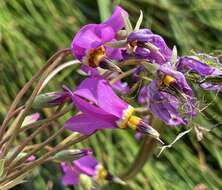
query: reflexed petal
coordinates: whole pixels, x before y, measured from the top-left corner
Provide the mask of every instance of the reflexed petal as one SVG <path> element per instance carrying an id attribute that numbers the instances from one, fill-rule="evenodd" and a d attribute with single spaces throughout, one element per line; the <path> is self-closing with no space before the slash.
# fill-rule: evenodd
<path id="1" fill-rule="evenodd" d="M 197 114 L 196 111 L 196 100 L 193 96 L 192 90 L 190 86 L 188 84 L 185 77 L 181 72 L 173 70 L 173 69 L 168 66 L 161 66 L 160 68 L 160 72 L 164 73 L 165 75 L 169 75 L 176 79 L 175 84 L 177 89 L 178 87 L 179 89 L 179 91 L 184 98 L 185 98 L 184 103 L 184 108 L 187 114 L 194 116 Z M 177 98 L 179 98 L 178 96 Z"/>
<path id="2" fill-rule="evenodd" d="M 115 33 L 122 29 L 124 26 L 124 22 L 122 16 L 121 17 L 121 12 L 125 14 L 126 15 L 128 15 L 128 13 L 123 9 L 119 6 L 117 6 L 114 11 L 113 15 L 110 18 L 103 22 L 103 24 L 110 26 L 115 32 Z"/>
<path id="3" fill-rule="evenodd" d="M 106 47 L 106 56 L 110 59 L 121 60 L 122 58 L 122 53 L 121 52 L 123 48 L 114 48 Z"/>
<path id="4" fill-rule="evenodd" d="M 96 167 L 98 164 L 97 160 L 94 157 L 90 156 L 87 156 L 83 157 L 78 160 L 76 160 L 73 162 L 75 166 L 78 170 L 79 171 L 82 173 L 92 177 L 93 176 L 94 176 L 96 171 Z"/>
<path id="5" fill-rule="evenodd" d="M 75 168 L 71 166 L 73 165 L 69 165 L 63 162 L 62 164 L 61 162 L 61 166 L 63 170 L 64 174 L 63 178 L 62 176 L 62 181 L 64 185 L 75 185 L 79 184 L 79 176 L 78 171 L 74 169 Z"/>
<path id="6" fill-rule="evenodd" d="M 150 50 L 147 49 L 142 47 L 137 47 L 135 51 L 135 56 L 138 58 L 147 58 L 147 60 L 150 56 L 148 55 L 151 53 Z"/>
<path id="7" fill-rule="evenodd" d="M 97 69 L 95 68 L 93 68 L 85 64 L 82 64 L 81 66 L 81 70 L 85 72 L 86 74 L 90 76 L 91 75 L 99 75 L 99 73 Z"/>
<path id="8" fill-rule="evenodd" d="M 72 98 L 74 105 L 82 112 L 92 116 L 93 117 L 97 117 L 101 119 L 103 119 L 109 121 L 114 121 L 118 119 L 118 118 L 113 115 L 108 113 L 100 108 L 95 106 L 95 105 L 90 104 L 89 102 L 83 99 L 76 95 L 73 95 Z"/>
<path id="9" fill-rule="evenodd" d="M 148 41 L 147 40 L 147 35 L 152 34 L 151 30 L 147 29 L 140 29 L 140 30 L 136 32 L 132 32 L 129 36 L 128 38 L 128 42 L 132 42 L 136 40 L 144 42 Z"/>
<path id="10" fill-rule="evenodd" d="M 212 74 L 215 69 L 212 67 L 202 62 L 191 57 L 182 57 L 178 60 L 177 65 L 177 70 L 184 73 L 187 72 L 193 72 L 197 73 L 202 76 L 206 76 Z"/>
<path id="11" fill-rule="evenodd" d="M 205 82 L 205 83 L 200 84 L 200 87 L 206 90 L 217 91 L 222 91 L 222 84 L 215 84 L 217 85 L 209 83 Z"/>
<path id="12" fill-rule="evenodd" d="M 121 117 L 122 115 L 123 110 L 125 110 L 128 106 L 128 104 L 123 101 L 115 94 L 110 85 L 108 81 L 107 81 L 101 77 L 97 76 L 91 76 L 83 81 L 73 93 L 95 103 L 98 107 L 102 108 L 105 111 L 116 116 L 117 117 Z"/>
<path id="13" fill-rule="evenodd" d="M 184 73 L 187 72 L 194 72 L 199 74 L 200 76 L 205 77 L 211 77 L 222 76 L 222 71 L 217 68 L 214 67 L 204 63 L 191 57 L 184 57 L 180 58 L 177 64 L 177 69 L 182 72 Z M 206 90 L 219 91 L 221 91 L 222 89 L 222 84 L 214 84 L 210 82 L 205 82 L 200 84 L 200 87 Z"/>
<path id="14" fill-rule="evenodd" d="M 80 30 L 75 36 L 72 42 L 71 47 L 73 54 L 77 59 L 82 60 L 83 57 L 85 56 L 87 49 L 94 48 L 95 48 L 103 44 L 101 39 L 96 33 L 97 28 L 97 24 L 89 24 L 80 29 Z"/>
<path id="15" fill-rule="evenodd" d="M 91 134 L 97 130 L 100 129 L 111 128 L 115 128 L 117 127 L 115 123 L 109 122 L 105 120 L 100 119 L 93 116 L 91 116 L 87 114 L 80 114 L 70 118 L 67 122 L 66 120 L 64 127 L 72 131 L 81 133 L 82 134 L 87 135 Z"/>
<path id="16" fill-rule="evenodd" d="M 178 111 L 177 110 L 179 106 L 178 100 L 174 97 L 166 93 L 162 92 L 159 91 L 156 87 L 156 82 L 154 79 L 149 86 L 148 88 L 149 100 L 149 108 L 153 114 L 160 118 L 163 121 L 168 125 L 178 125 L 183 124 L 185 123 L 183 119 L 184 118 L 181 118 Z"/>

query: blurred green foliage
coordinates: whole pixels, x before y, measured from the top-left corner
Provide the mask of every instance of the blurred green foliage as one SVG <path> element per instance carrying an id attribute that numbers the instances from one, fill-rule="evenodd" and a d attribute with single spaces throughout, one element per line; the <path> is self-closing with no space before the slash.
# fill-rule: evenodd
<path id="1" fill-rule="evenodd" d="M 1 0 L 0 5 L 0 41 L 1 45 L 0 54 L 0 120 L 1 122 L 10 104 L 18 91 L 46 61 L 57 49 L 69 47 L 73 36 L 80 27 L 87 23 L 100 22 L 110 15 L 114 6 L 120 4 L 130 13 L 132 22 L 135 23 L 141 9 L 144 13 L 143 27 L 148 27 L 165 38 L 170 47 L 177 46 L 180 53 L 188 53 L 192 50 L 207 52 L 222 49 L 222 1 L 218 0 L 110 0 L 104 0 L 93 1 L 87 0 L 66 0 L 62 1 L 56 0 L 44 0 L 40 1 L 30 0 Z M 222 151 L 222 134 L 220 126 L 222 111 L 220 95 L 215 95 L 197 89 L 197 97 L 211 103 L 196 120 L 203 126 L 209 128 L 218 125 L 211 133 L 207 133 L 201 142 L 197 142 L 195 135 L 191 133 L 175 144 L 173 148 L 167 150 L 158 158 L 154 155 L 147 163 L 141 173 L 128 183 L 127 188 L 113 184 L 105 187 L 105 189 L 167 190 L 196 189 L 201 185 L 210 190 L 222 189 Z M 83 144 L 87 147 L 92 147 L 98 159 L 104 162 L 111 172 L 118 175 L 120 171 L 124 170 L 133 159 L 138 149 L 138 143 L 132 134 L 123 131 L 117 132 L 106 131 L 95 135 Z M 37 190 L 50 189 L 51 184 L 53 190 L 68 189 L 61 186 L 60 181 L 61 172 L 59 166 L 52 164 L 48 164 L 36 171 L 31 181 L 14 189 Z M 75 67 L 64 71 L 58 75 L 57 80 L 50 82 L 46 90 L 61 89 L 61 85 L 64 83 L 73 88 L 79 80 L 79 75 L 75 73 Z M 180 129 L 164 128 L 162 135 L 164 140 L 169 143 L 175 138 Z M 155 154 L 160 150 L 156 149 Z"/>

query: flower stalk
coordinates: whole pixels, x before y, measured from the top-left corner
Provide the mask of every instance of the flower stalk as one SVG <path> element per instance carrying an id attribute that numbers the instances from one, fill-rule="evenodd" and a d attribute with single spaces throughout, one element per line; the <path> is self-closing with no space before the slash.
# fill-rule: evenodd
<path id="1" fill-rule="evenodd" d="M 120 178 L 125 181 L 132 179 L 140 172 L 147 161 L 152 154 L 156 144 L 156 140 L 148 136 L 144 136 L 142 145 L 141 145 L 139 150 L 133 162 L 130 166 L 124 173 L 120 175 Z M 152 123 L 152 127 L 153 125 L 155 129 L 159 129 L 161 128 L 163 124 L 159 119 L 155 118 L 154 118 Z"/>

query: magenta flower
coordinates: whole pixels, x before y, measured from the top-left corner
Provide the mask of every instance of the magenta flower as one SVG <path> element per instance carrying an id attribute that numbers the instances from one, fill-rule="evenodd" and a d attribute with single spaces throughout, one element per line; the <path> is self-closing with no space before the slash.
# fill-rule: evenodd
<path id="1" fill-rule="evenodd" d="M 143 88 L 140 94 L 139 101 L 143 103 L 146 101 L 150 110 L 154 115 L 158 117 L 164 122 L 168 125 L 172 125 L 174 126 L 187 123 L 189 119 L 196 115 L 195 103 L 195 99 L 192 94 L 192 90 L 187 83 L 184 75 L 180 72 L 173 70 L 169 65 L 164 65 L 160 67 L 160 68 L 155 79 L 147 86 Z"/>
<path id="2" fill-rule="evenodd" d="M 133 32 L 129 35 L 127 40 L 128 42 L 128 49 L 122 52 L 124 57 L 127 58 L 134 57 L 142 59 L 146 59 L 153 63 L 162 64 L 163 64 L 170 60 L 172 53 L 172 52 L 167 46 L 164 40 L 160 35 L 154 34 L 148 29 L 140 29 L 139 31 Z"/>
<path id="3" fill-rule="evenodd" d="M 113 129 L 118 128 L 125 128 L 129 127 L 135 130 L 140 132 L 145 133 L 152 135 L 157 138 L 159 137 L 159 133 L 151 127 L 138 117 L 134 115 L 134 108 L 119 98 L 113 91 L 108 81 L 100 76 L 90 76 L 81 83 L 74 92 L 70 91 L 70 95 L 74 104 L 82 113 L 73 117 L 65 122 L 65 127 L 70 130 L 84 134 L 91 134 L 97 130 L 109 128 Z"/>
<path id="4" fill-rule="evenodd" d="M 179 59 L 177 63 L 177 69 L 182 72 L 185 73 L 195 73 L 199 74 L 202 79 L 203 79 L 206 77 L 214 77 L 220 79 L 221 79 L 222 73 L 222 71 L 219 69 L 213 66 L 207 64 L 201 61 L 196 58 L 196 59 L 193 57 L 184 56 Z M 222 86 L 221 82 L 219 83 L 202 80 L 205 81 L 200 83 L 200 87 L 207 90 L 220 91 L 222 90 Z M 220 66 L 220 67 L 222 66 L 217 63 L 215 63 L 217 67 Z"/>
<path id="5" fill-rule="evenodd" d="M 73 55 L 78 59 L 91 67 L 95 68 L 99 66 L 105 68 L 106 68 L 107 60 L 112 59 L 117 59 L 117 60 L 122 58 L 121 54 L 120 49 L 115 48 L 105 47 L 105 43 L 108 42 L 115 41 L 116 33 L 124 27 L 124 22 L 121 15 L 121 12 L 128 15 L 126 11 L 121 8 L 122 7 L 117 6 L 114 11 L 113 15 L 107 20 L 100 24 L 90 24 L 86 25 L 82 28 L 80 30 L 75 36 L 72 42 L 71 47 Z"/>
<path id="6" fill-rule="evenodd" d="M 68 164 L 69 163 L 62 162 L 61 164 L 62 170 L 63 168 L 64 175 L 62 179 L 63 184 L 66 185 L 78 185 L 80 182 L 80 175 L 82 174 L 86 175 L 90 177 L 94 180 L 104 180 L 102 179 L 112 180 L 113 176 L 107 172 L 103 166 L 98 163 L 98 161 L 92 156 L 89 155 L 85 156 Z"/>

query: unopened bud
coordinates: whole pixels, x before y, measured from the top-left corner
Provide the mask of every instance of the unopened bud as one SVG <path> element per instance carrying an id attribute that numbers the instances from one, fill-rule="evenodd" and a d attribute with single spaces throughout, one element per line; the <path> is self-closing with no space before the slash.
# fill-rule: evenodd
<path id="1" fill-rule="evenodd" d="M 40 118 L 40 115 L 37 111 L 36 113 L 26 116 L 23 122 L 21 127 L 23 127 L 31 124 L 35 122 Z"/>
<path id="2" fill-rule="evenodd" d="M 92 153 L 92 151 L 88 149 L 82 149 L 84 150 L 76 149 L 71 149 L 67 150 L 63 150 L 55 154 L 53 157 L 54 160 L 65 161 L 70 161 L 77 160 L 85 156 L 93 154 Z"/>
<path id="3" fill-rule="evenodd" d="M 66 98 L 68 98 L 68 93 L 66 92 L 51 92 L 49 93 L 41 94 L 36 97 L 34 101 L 32 106 L 37 109 L 47 107 L 51 107 L 59 105 L 65 102 Z"/>

